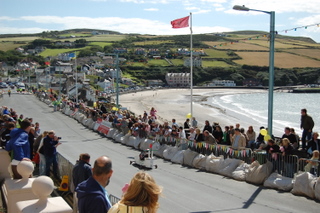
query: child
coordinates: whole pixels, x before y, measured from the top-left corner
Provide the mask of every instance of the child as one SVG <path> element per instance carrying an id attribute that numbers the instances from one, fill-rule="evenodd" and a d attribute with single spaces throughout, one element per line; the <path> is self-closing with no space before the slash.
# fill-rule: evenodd
<path id="1" fill-rule="evenodd" d="M 307 162 L 309 163 L 304 167 L 305 171 L 306 172 L 310 172 L 311 174 L 315 174 L 317 173 L 318 163 L 317 161 L 319 160 L 319 151 L 314 149 L 313 154 L 311 159 L 306 161 Z"/>

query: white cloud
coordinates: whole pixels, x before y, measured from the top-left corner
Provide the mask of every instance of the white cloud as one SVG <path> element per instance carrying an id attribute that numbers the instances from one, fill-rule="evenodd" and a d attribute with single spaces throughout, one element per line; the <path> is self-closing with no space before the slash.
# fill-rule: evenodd
<path id="1" fill-rule="evenodd" d="M 315 25 L 315 26 L 311 26 L 306 28 L 308 29 L 303 29 L 310 32 L 318 32 L 319 34 L 320 30 L 320 27 L 318 27 L 319 25 L 318 26 L 316 25 L 315 24 L 320 24 L 320 15 L 312 15 L 314 16 L 310 16 L 302 18 L 297 20 L 296 23 L 298 26 L 302 26 Z"/>
<path id="2" fill-rule="evenodd" d="M 12 21 L 19 20 L 19 19 L 11 17 L 5 16 L 0 16 L 0 21 Z"/>
<path id="3" fill-rule="evenodd" d="M 215 11 L 224 11 L 226 9 L 222 7 L 219 8 L 216 8 Z"/>
<path id="4" fill-rule="evenodd" d="M 120 2 L 130 3 L 143 4 L 149 3 L 150 4 L 167 4 L 168 2 L 168 0 L 120 0 Z"/>
<path id="5" fill-rule="evenodd" d="M 0 34 L 11 34 L 15 33 L 28 34 L 40 33 L 41 32 L 46 31 L 49 29 L 39 28 L 34 27 L 32 28 L 21 28 L 7 27 L 1 26 L 0 29 Z"/>
<path id="6" fill-rule="evenodd" d="M 157 8 L 147 8 L 143 10 L 147 11 L 159 11 L 159 9 Z"/>
<path id="7" fill-rule="evenodd" d="M 193 14 L 202 14 L 211 12 L 211 10 L 200 10 L 193 12 Z"/>
<path id="8" fill-rule="evenodd" d="M 160 21 L 137 18 L 104 17 L 98 18 L 80 17 L 68 16 L 70 17 L 47 16 L 24 16 L 19 18 L 21 20 L 32 21 L 38 23 L 47 24 L 48 28 L 51 24 L 55 24 L 55 27 L 54 29 L 30 28 L 12 28 L 0 27 L 0 33 L 32 33 L 45 31 L 50 30 L 58 30 L 80 28 L 98 29 L 102 29 L 116 31 L 123 33 L 135 33 L 146 34 L 165 35 L 186 34 L 190 33 L 189 28 L 176 29 L 172 29 L 170 23 L 165 23 Z M 213 27 L 205 26 L 194 26 L 193 29 L 194 34 L 217 32 L 231 31 L 231 29 L 224 27 L 217 26 Z M 58 28 L 57 25 L 61 25 Z"/>
<path id="9" fill-rule="evenodd" d="M 200 10 L 200 8 L 196 7 L 186 7 L 185 9 L 189 11 Z"/>

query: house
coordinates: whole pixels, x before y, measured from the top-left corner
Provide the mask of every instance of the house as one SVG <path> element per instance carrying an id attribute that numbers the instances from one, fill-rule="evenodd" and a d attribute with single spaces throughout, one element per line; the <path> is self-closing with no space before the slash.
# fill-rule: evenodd
<path id="1" fill-rule="evenodd" d="M 258 79 L 253 78 L 250 78 L 243 80 L 243 85 L 246 86 L 250 86 L 248 87 L 253 86 L 261 86 L 262 84 L 260 80 Z"/>
<path id="2" fill-rule="evenodd" d="M 56 47 L 57 46 L 72 47 L 74 46 L 74 42 L 66 41 L 59 41 L 55 42 Z"/>
<path id="3" fill-rule="evenodd" d="M 190 73 L 167 73 L 165 77 L 167 84 L 171 87 L 189 87 L 190 85 Z"/>
<path id="4" fill-rule="evenodd" d="M 148 54 L 153 56 L 157 55 L 161 54 L 160 53 L 159 49 L 149 49 L 148 52 Z"/>
<path id="5" fill-rule="evenodd" d="M 163 81 L 158 79 L 159 80 L 147 80 L 147 85 L 150 87 L 154 87 L 163 86 L 164 84 L 164 82 Z"/>
<path id="6" fill-rule="evenodd" d="M 35 50 L 37 54 L 38 54 L 44 51 L 45 49 L 46 48 L 42 46 L 38 46 L 34 48 L 36 49 Z"/>
<path id="7" fill-rule="evenodd" d="M 190 51 L 186 48 L 180 48 L 178 49 L 177 50 L 177 54 L 180 55 L 190 55 Z"/>
<path id="8" fill-rule="evenodd" d="M 106 80 L 100 81 L 96 84 L 98 85 L 102 88 L 103 88 L 104 91 L 109 90 L 111 90 L 113 87 L 112 82 L 108 81 L 110 80 L 104 79 Z"/>
<path id="9" fill-rule="evenodd" d="M 135 54 L 138 55 L 144 55 L 146 53 L 145 49 L 141 48 L 137 48 L 139 49 L 135 49 Z"/>
<path id="10" fill-rule="evenodd" d="M 193 67 L 202 67 L 202 58 L 200 57 L 193 57 L 192 60 L 193 58 L 192 63 Z M 190 57 L 188 57 L 184 59 L 184 66 L 189 67 L 191 66 L 191 62 Z"/>
<path id="11" fill-rule="evenodd" d="M 116 79 L 117 77 L 117 70 L 115 69 L 107 69 L 105 70 L 106 76 L 106 77 L 113 78 L 111 79 Z M 122 73 L 121 69 L 119 69 L 119 79 L 121 79 Z"/>
<path id="12" fill-rule="evenodd" d="M 20 53 L 24 53 L 24 49 L 20 47 L 18 48 L 14 49 Z"/>
<path id="13" fill-rule="evenodd" d="M 67 62 L 71 61 L 72 57 L 71 58 L 69 53 L 61 53 L 63 54 L 58 54 L 58 55 L 57 59 L 61 61 Z"/>
<path id="14" fill-rule="evenodd" d="M 50 68 L 50 72 L 55 74 L 59 74 L 64 73 L 64 74 L 73 73 L 73 64 L 71 63 L 67 63 L 59 61 L 55 63 L 53 67 L 52 65 Z"/>
<path id="15" fill-rule="evenodd" d="M 113 53 L 118 54 L 122 54 L 127 53 L 127 48 L 114 48 L 113 51 Z"/>
<path id="16" fill-rule="evenodd" d="M 103 56 L 102 59 L 102 63 L 106 65 L 104 66 L 114 66 L 116 64 L 116 60 L 111 56 Z"/>
<path id="17" fill-rule="evenodd" d="M 208 86 L 212 86 L 223 87 L 235 87 L 236 85 L 236 83 L 234 81 L 230 80 L 213 80 L 212 82 L 208 84 Z"/>

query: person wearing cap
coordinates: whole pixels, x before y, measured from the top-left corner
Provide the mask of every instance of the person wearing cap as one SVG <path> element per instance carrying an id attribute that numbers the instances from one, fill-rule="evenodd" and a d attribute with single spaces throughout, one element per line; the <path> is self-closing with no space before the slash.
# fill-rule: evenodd
<path id="1" fill-rule="evenodd" d="M 234 134 L 231 140 L 232 148 L 235 149 L 239 150 L 240 149 L 244 149 L 246 146 L 246 139 L 244 135 L 240 133 L 242 132 L 240 130 L 239 128 L 235 128 Z"/>

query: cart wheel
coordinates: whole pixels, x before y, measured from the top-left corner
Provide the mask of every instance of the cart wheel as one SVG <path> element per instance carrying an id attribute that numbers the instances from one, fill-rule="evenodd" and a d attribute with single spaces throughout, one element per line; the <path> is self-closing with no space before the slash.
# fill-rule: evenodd
<path id="1" fill-rule="evenodd" d="M 155 169 L 159 168 L 157 167 L 159 166 L 155 165 Z"/>

